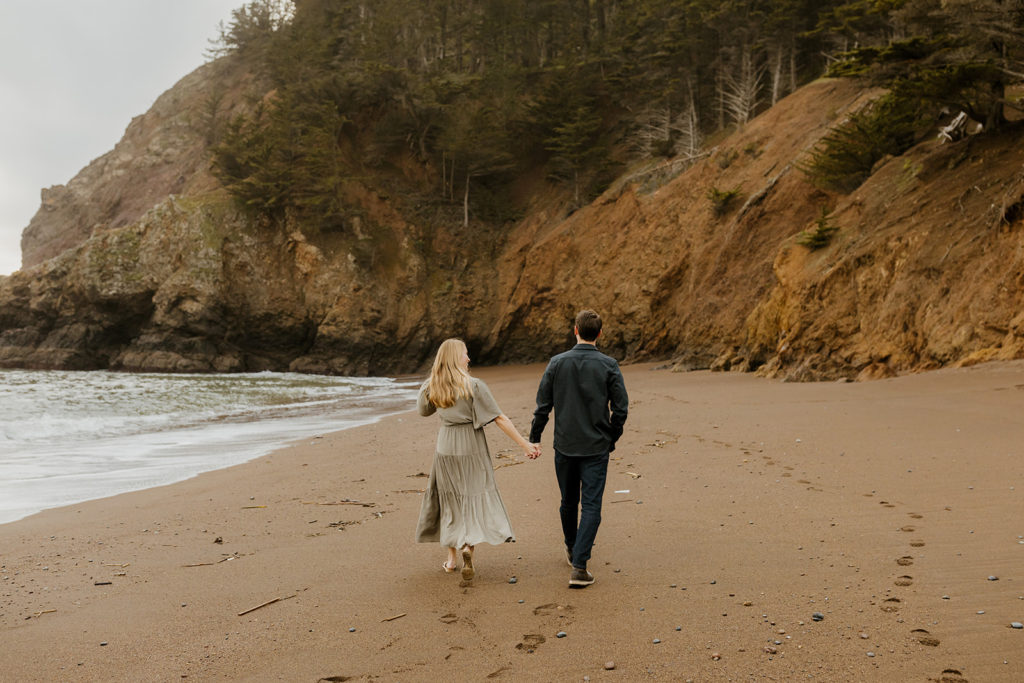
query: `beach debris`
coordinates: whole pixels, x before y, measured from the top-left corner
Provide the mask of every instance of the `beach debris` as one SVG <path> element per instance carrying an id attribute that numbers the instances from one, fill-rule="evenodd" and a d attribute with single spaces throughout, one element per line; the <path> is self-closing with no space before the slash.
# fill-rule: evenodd
<path id="1" fill-rule="evenodd" d="M 110 567 L 126 568 L 130 566 L 130 563 L 104 563 L 103 566 Z"/>
<path id="2" fill-rule="evenodd" d="M 428 474 L 421 471 L 415 474 L 409 475 L 407 475 L 407 477 L 412 478 L 426 478 L 430 476 Z"/>
<path id="3" fill-rule="evenodd" d="M 660 644 L 661 642 L 661 640 L 657 638 L 654 638 L 652 642 L 654 643 L 652 644 Z"/>
<path id="4" fill-rule="evenodd" d="M 559 638 L 563 638 L 567 636 L 567 633 L 563 631 L 560 631 L 556 633 L 556 637 Z"/>
<path id="5" fill-rule="evenodd" d="M 522 599 L 518 600 L 519 605 L 520 604 L 522 604 L 526 601 Z"/>
<path id="6" fill-rule="evenodd" d="M 101 647 L 109 645 L 108 644 L 108 641 L 103 641 L 99 644 Z"/>
<path id="7" fill-rule="evenodd" d="M 268 507 L 265 505 L 254 505 L 252 506 L 242 506 L 241 510 L 242 509 L 262 509 Z"/>
<path id="8" fill-rule="evenodd" d="M 979 615 L 981 615 L 985 614 L 985 610 L 978 610 L 976 613 Z"/>
<path id="9" fill-rule="evenodd" d="M 639 479 L 642 475 L 639 473 L 634 472 L 630 471 L 626 471 L 625 474 L 635 479 Z"/>
<path id="10" fill-rule="evenodd" d="M 711 655 L 711 659 L 715 661 L 719 661 L 722 657 L 722 655 L 718 652 L 712 652 Z"/>
<path id="11" fill-rule="evenodd" d="M 999 580 L 997 576 L 991 575 L 989 575 L 987 580 L 990 581 L 995 581 Z"/>
<path id="12" fill-rule="evenodd" d="M 393 621 L 403 617 L 407 615 L 407 613 L 402 613 L 397 615 L 383 619 L 382 618 L 381 623 Z"/>
<path id="13" fill-rule="evenodd" d="M 296 595 L 287 596 L 274 598 L 265 602 L 243 611 L 236 616 L 241 616 L 278 602 L 290 599 L 296 597 Z"/>
<path id="14" fill-rule="evenodd" d="M 351 680 L 351 677 L 342 675 L 336 675 L 338 676 L 333 676 L 321 678 L 317 680 L 317 683 L 321 683 L 321 681 L 332 683 L 342 683 Z"/>
<path id="15" fill-rule="evenodd" d="M 96 586 L 112 585 L 112 581 L 98 581 L 93 583 Z"/>
<path id="16" fill-rule="evenodd" d="M 869 637 L 868 633 L 862 632 L 858 636 L 862 639 L 868 639 Z"/>
<path id="17" fill-rule="evenodd" d="M 633 502 L 634 499 L 620 499 L 618 500 L 610 501 L 610 503 L 632 502 Z"/>
<path id="18" fill-rule="evenodd" d="M 866 656 L 870 658 L 871 658 L 875 657 L 875 653 L 870 651 L 866 653 Z"/>
<path id="19" fill-rule="evenodd" d="M 774 645 L 768 645 L 763 648 L 764 651 L 769 654 L 777 654 L 778 650 Z"/>
<path id="20" fill-rule="evenodd" d="M 1020 622 L 1011 622 L 1011 628 L 1016 629 L 1024 629 L 1024 625 Z"/>
<path id="21" fill-rule="evenodd" d="M 423 493 L 425 489 L 403 489 L 399 490 L 392 491 L 395 493 L 409 494 L 414 493 Z"/>
<path id="22" fill-rule="evenodd" d="M 821 621 L 825 618 L 823 614 L 819 612 L 814 612 L 812 615 L 812 620 L 817 622 Z"/>
<path id="23" fill-rule="evenodd" d="M 372 502 L 363 502 L 346 498 L 340 501 L 329 502 L 303 501 L 302 504 L 307 505 L 335 506 L 342 505 L 357 505 L 368 508 L 372 507 L 376 507 L 376 503 Z"/>
<path id="24" fill-rule="evenodd" d="M 184 567 L 189 567 L 210 566 L 232 560 L 237 559 L 237 555 L 232 555 L 223 558 L 215 562 L 207 562 L 188 564 L 182 566 Z"/>
<path id="25" fill-rule="evenodd" d="M 352 632 L 356 632 L 356 628 L 354 627 L 350 627 L 349 630 L 350 634 Z"/>
<path id="26" fill-rule="evenodd" d="M 630 493 L 630 490 L 628 489 L 621 489 L 623 490 L 618 490 L 614 491 L 614 493 L 619 494 L 623 494 Z"/>
<path id="27" fill-rule="evenodd" d="M 610 660 L 604 663 L 604 669 L 607 670 L 614 670 L 616 666 L 614 661 Z"/>
<path id="28" fill-rule="evenodd" d="M 44 610 L 33 613 L 34 617 L 38 618 L 45 614 L 52 613 L 54 613 L 58 610 L 54 609 L 46 609 L 48 610 Z"/>
<path id="29" fill-rule="evenodd" d="M 516 584 L 517 582 L 517 578 L 514 576 L 513 576 L 508 579 L 508 583 L 511 584 Z"/>
<path id="30" fill-rule="evenodd" d="M 222 537 L 219 536 L 214 539 L 213 543 L 216 544 L 223 544 L 223 542 L 224 542 Z"/>
<path id="31" fill-rule="evenodd" d="M 677 632 L 682 630 L 682 626 L 676 626 L 675 629 Z"/>

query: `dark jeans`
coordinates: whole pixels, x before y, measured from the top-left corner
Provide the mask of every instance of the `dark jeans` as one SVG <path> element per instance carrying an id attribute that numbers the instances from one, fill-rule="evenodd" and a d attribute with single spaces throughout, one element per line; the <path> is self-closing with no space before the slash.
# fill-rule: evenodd
<path id="1" fill-rule="evenodd" d="M 601 510 L 609 460 L 609 454 L 583 457 L 571 457 L 560 454 L 556 450 L 554 460 L 556 472 L 561 494 L 560 516 L 566 547 L 570 549 L 573 567 L 585 569 L 591 556 L 591 551 L 601 519 Z"/>

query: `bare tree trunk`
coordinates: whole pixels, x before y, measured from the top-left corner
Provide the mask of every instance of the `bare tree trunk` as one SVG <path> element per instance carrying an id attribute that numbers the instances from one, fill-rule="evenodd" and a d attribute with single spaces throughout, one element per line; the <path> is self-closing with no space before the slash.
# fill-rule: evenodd
<path id="1" fill-rule="evenodd" d="M 464 205 L 463 203 L 464 213 L 464 221 L 463 226 L 468 228 L 469 216 L 469 191 L 471 174 L 467 171 L 465 184 Z"/>

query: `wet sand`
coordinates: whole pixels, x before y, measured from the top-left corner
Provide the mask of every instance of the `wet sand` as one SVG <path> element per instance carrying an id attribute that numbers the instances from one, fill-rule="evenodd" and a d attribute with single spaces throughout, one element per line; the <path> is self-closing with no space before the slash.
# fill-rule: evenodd
<path id="1" fill-rule="evenodd" d="M 356 680 L 411 681 L 733 680 L 1024 681 L 1024 631 L 1010 626 L 1024 620 L 1024 362 L 996 363 L 865 383 L 788 384 L 739 374 L 673 373 L 646 364 L 624 367 L 632 412 L 610 466 L 603 521 L 590 565 L 597 583 L 583 590 L 568 590 L 548 426 L 542 459 L 530 463 L 496 427 L 487 427 L 498 481 L 519 542 L 476 550 L 477 577 L 469 584 L 441 571 L 441 549 L 411 542 L 438 422 L 409 412 L 368 426 L 308 439 L 256 461 L 168 486 L 44 512 L 0 528 L 0 681 Z M 526 433 L 542 365 L 477 370 L 520 430 Z"/>

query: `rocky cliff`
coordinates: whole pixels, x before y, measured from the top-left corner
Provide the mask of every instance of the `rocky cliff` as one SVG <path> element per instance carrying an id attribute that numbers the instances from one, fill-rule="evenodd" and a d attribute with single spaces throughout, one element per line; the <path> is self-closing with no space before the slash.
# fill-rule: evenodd
<path id="1" fill-rule="evenodd" d="M 25 268 L 0 282 L 0 366 L 183 371 L 285 370 L 354 374 L 394 374 L 422 369 L 441 339 L 457 335 L 467 340 L 476 363 L 539 361 L 566 345 L 574 311 L 589 305 L 606 318 L 605 349 L 622 360 L 667 359 L 676 367 L 753 371 L 800 380 L 881 375 L 1024 354 L 1024 174 L 1020 127 L 945 144 L 928 139 L 898 158 L 885 159 L 856 193 L 836 197 L 814 188 L 795 165 L 828 129 L 875 94 L 850 81 L 815 81 L 725 139 L 689 169 L 666 166 L 624 178 L 594 202 L 569 216 L 534 183 L 532 211 L 516 225 L 500 229 L 423 219 L 405 201 L 364 178 L 345 188 L 354 216 L 344 231 L 310 235 L 274 228 L 240 214 L 205 169 L 203 128 L 194 124 L 213 92 L 227 92 L 232 75 L 197 72 L 177 85 L 131 127 L 119 146 L 71 181 L 50 210 L 45 203 L 25 235 Z M 812 226 L 824 205 L 839 229 L 828 246 L 815 252 L 795 243 L 796 235 Z M 737 200 L 723 213 L 707 198 L 710 190 L 738 190 Z M 242 98 L 229 96 L 224 107 L 242 106 Z"/>

